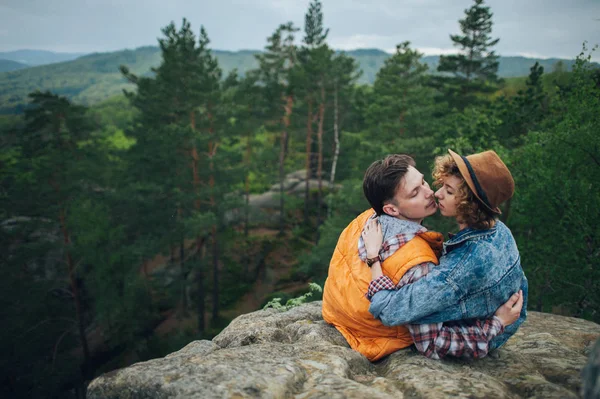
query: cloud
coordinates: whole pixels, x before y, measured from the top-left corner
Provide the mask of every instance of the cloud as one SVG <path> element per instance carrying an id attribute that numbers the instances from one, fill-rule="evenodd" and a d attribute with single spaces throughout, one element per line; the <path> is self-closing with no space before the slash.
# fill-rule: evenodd
<path id="1" fill-rule="evenodd" d="M 47 0 L 1 0 L 0 11 L 0 51 L 24 48 L 91 52 L 98 51 L 110 51 L 147 45 L 156 45 L 156 38 L 161 36 L 160 29 L 172 21 L 179 25 L 184 16 L 190 21 L 195 32 L 204 24 L 209 34 L 213 48 L 226 50 L 259 49 L 265 46 L 267 37 L 281 24 L 291 20 L 301 29 L 310 0 Z M 329 44 L 338 49 L 372 48 L 395 49 L 396 44 L 409 40 L 414 47 L 426 54 L 455 52 L 448 35 L 459 32 L 458 20 L 464 17 L 464 10 L 473 3 L 469 0 L 323 0 L 324 24 L 330 29 Z M 583 41 L 590 40 L 590 47 L 599 42 L 600 18 L 600 0 L 485 0 L 494 15 L 493 36 L 501 39 L 495 50 L 498 55 L 535 54 L 547 57 L 566 56 L 573 59 L 581 50 Z M 298 43 L 303 36 L 303 32 L 297 32 Z"/>
<path id="2" fill-rule="evenodd" d="M 351 50 L 361 48 L 389 48 L 394 39 L 390 36 L 371 34 L 356 34 L 345 37 L 331 37 L 329 40 L 331 47 L 342 50 Z"/>
<path id="3" fill-rule="evenodd" d="M 422 53 L 425 55 L 444 55 L 457 54 L 458 52 L 456 48 L 450 48 L 428 47 L 421 47 L 417 46 L 416 48 Z"/>

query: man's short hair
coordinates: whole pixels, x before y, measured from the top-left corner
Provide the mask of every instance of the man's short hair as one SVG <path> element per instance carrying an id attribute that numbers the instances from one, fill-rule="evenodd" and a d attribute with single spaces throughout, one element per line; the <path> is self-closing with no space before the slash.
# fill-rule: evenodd
<path id="1" fill-rule="evenodd" d="M 383 206 L 388 202 L 392 201 L 399 186 L 409 167 L 415 167 L 416 164 L 413 158 L 407 155 L 399 154 L 393 154 L 372 163 L 366 171 L 363 181 L 363 190 L 365 196 L 372 207 L 379 216 L 383 214 Z"/>

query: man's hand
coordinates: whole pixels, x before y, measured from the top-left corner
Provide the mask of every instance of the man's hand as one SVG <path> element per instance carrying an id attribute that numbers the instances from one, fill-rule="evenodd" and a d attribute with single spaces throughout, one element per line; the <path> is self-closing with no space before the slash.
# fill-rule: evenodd
<path id="1" fill-rule="evenodd" d="M 364 228 L 362 233 L 362 237 L 364 241 L 367 254 L 367 258 L 373 258 L 378 255 L 382 245 L 383 237 L 380 224 L 377 218 L 368 220 Z"/>
<path id="2" fill-rule="evenodd" d="M 507 302 L 499 307 L 495 313 L 495 315 L 505 327 L 517 321 L 520 315 L 522 309 L 523 303 L 523 294 L 521 289 L 519 292 L 514 294 L 509 298 Z"/>

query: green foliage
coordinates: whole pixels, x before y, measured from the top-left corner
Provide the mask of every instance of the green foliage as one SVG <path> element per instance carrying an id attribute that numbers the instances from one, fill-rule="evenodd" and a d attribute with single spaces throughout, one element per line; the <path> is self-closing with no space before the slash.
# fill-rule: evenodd
<path id="1" fill-rule="evenodd" d="M 281 298 L 275 298 L 267 303 L 263 308 L 264 309 L 271 308 L 282 311 L 286 311 L 303 304 L 309 302 L 309 298 L 313 296 L 314 293 L 322 293 L 322 289 L 320 285 L 311 282 L 309 285 L 309 291 L 301 296 L 287 300 L 285 304 L 281 305 Z"/>
<path id="2" fill-rule="evenodd" d="M 524 146 L 515 151 L 513 171 L 518 189 L 510 221 L 516 234 L 525 269 L 531 284 L 531 306 L 539 310 L 556 311 L 600 321 L 599 277 L 597 265 L 599 253 L 600 222 L 597 210 L 600 205 L 600 188 L 598 177 L 600 170 L 600 140 L 597 133 L 600 128 L 600 92 L 598 84 L 598 71 L 591 69 L 589 59 L 582 54 L 578 59 L 570 90 L 563 93 L 555 106 L 560 111 L 543 131 L 533 132 L 527 136 Z"/>
<path id="3" fill-rule="evenodd" d="M 10 285 L 5 292 L 17 306 L 7 305 L 6 321 L 16 328 L 22 328 L 21 332 L 7 331 L 8 335 L 2 338 L 12 347 L 9 351 L 13 357 L 31 361 L 31 366 L 14 368 L 15 389 L 20 395 L 36 397 L 56 395 L 63 384 L 71 384 L 87 372 L 90 359 L 86 336 L 82 333 L 88 325 L 86 304 L 94 300 L 91 295 L 84 298 L 85 274 L 80 265 L 82 260 L 70 239 L 73 227 L 70 212 L 78 201 L 86 196 L 95 182 L 92 167 L 97 158 L 90 148 L 79 144 L 91 140 L 92 125 L 87 118 L 87 110 L 51 93 L 31 93 L 32 107 L 26 112 L 23 123 L 10 126 L 2 135 L 3 141 L 7 146 L 2 152 L 3 171 L 2 178 L 3 194 L 1 198 L 3 223 L 0 228 L 6 246 L 3 250 L 7 255 L 2 265 Z M 83 359 L 72 353 L 82 349 Z M 30 346 L 29 340 L 37 342 Z M 38 380 L 47 382 L 38 385 Z"/>
<path id="4" fill-rule="evenodd" d="M 537 62 L 531 69 L 525 84 L 525 90 L 519 90 L 514 97 L 509 99 L 501 98 L 498 102 L 497 108 L 501 114 L 502 123 L 498 134 L 505 146 L 512 147 L 519 146 L 529 130 L 537 130 L 538 126 L 545 118 L 549 110 L 549 97 L 544 88 L 542 79 L 544 70 Z"/>
<path id="5" fill-rule="evenodd" d="M 376 138 L 395 148 L 397 142 L 409 137 L 423 137 L 433 133 L 429 130 L 432 125 L 427 123 L 427 115 L 431 115 L 434 104 L 434 91 L 426 86 L 425 74 L 428 68 L 421 61 L 422 54 L 410 48 L 410 42 L 405 42 L 396 46 L 396 53 L 385 61 L 384 65 L 378 73 L 373 87 L 372 100 L 366 112 L 367 123 Z"/>
<path id="6" fill-rule="evenodd" d="M 446 129 L 440 132 L 440 136 L 444 138 L 443 146 L 439 147 L 435 150 L 435 154 L 445 154 L 448 147 L 461 154 L 470 154 L 483 151 L 492 148 L 502 156 L 501 146 L 496 137 L 495 133 L 501 123 L 500 119 L 490 112 L 489 108 L 468 107 L 461 113 L 453 113 L 446 117 Z"/>

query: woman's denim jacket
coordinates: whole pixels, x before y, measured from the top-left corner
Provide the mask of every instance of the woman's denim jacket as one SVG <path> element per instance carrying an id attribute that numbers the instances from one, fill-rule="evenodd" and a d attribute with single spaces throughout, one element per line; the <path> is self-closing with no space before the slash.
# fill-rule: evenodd
<path id="1" fill-rule="evenodd" d="M 462 319 L 484 319 L 493 315 L 499 306 L 506 302 L 510 296 L 523 289 L 524 302 L 521 314 L 517 322 L 505 328 L 504 333 L 494 338 L 489 345 L 491 349 L 501 347 L 526 319 L 528 283 L 521 267 L 519 253 L 513 237 L 506 225 L 498 221 L 493 228 L 485 230 L 463 229 L 444 244 L 440 264 L 432 269 L 427 276 L 398 290 L 383 290 L 376 293 L 371 299 L 370 312 L 385 325 L 420 324 L 436 323 Z"/>

